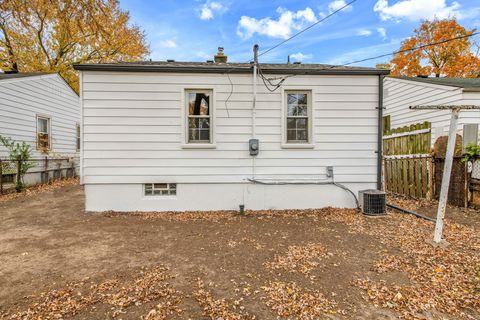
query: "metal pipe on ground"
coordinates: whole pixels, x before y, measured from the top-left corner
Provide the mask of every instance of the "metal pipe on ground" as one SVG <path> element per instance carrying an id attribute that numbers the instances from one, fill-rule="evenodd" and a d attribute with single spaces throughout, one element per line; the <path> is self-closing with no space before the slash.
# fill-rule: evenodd
<path id="1" fill-rule="evenodd" d="M 387 202 L 386 206 L 402 212 L 404 213 L 411 214 L 417 217 L 431 222 L 435 222 L 436 220 L 426 216 L 422 215 L 418 213 L 401 207 L 388 203 Z"/>

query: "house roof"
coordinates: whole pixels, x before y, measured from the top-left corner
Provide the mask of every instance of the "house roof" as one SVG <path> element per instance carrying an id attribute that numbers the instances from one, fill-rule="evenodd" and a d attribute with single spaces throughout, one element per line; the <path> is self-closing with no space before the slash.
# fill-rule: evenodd
<path id="1" fill-rule="evenodd" d="M 440 78 L 430 77 L 426 78 L 418 77 L 409 77 L 400 76 L 396 77 L 390 77 L 393 78 L 421 82 L 425 83 L 441 85 L 457 87 L 462 88 L 466 91 L 480 91 L 480 78 L 448 78 L 444 77 Z"/>
<path id="2" fill-rule="evenodd" d="M 53 73 L 39 72 L 34 72 L 30 73 L 0 73 L 0 82 L 1 80 L 14 79 L 23 78 L 37 76 L 47 75 Z"/>
<path id="3" fill-rule="evenodd" d="M 253 64 L 249 63 L 224 63 L 202 62 L 188 62 L 142 61 L 140 62 L 127 62 L 94 64 L 78 64 L 74 65 L 75 70 L 98 71 L 113 71 L 136 72 L 178 72 L 201 73 L 252 73 Z M 266 73 L 271 74 L 361 74 L 365 75 L 369 74 L 378 75 L 389 74 L 388 70 L 372 68 L 329 65 L 323 64 L 270 64 L 260 64 L 261 69 Z"/>

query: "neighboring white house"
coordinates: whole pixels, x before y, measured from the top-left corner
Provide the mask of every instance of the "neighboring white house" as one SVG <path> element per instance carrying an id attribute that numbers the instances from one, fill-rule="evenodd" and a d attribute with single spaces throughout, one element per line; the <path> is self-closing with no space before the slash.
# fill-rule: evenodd
<path id="1" fill-rule="evenodd" d="M 312 64 L 260 64 L 263 73 L 273 84 L 285 79 L 277 90 L 270 93 L 259 76 L 256 88 L 257 94 L 254 102 L 253 65 L 232 63 L 192 63 L 171 61 L 107 64 L 84 64 L 74 66 L 80 71 L 82 115 L 81 181 L 85 185 L 86 211 L 173 211 L 196 210 L 238 210 L 241 204 L 248 210 L 269 209 L 336 207 L 355 207 L 355 201 L 351 194 L 332 183 L 340 183 L 355 193 L 362 189 L 376 188 L 380 178 L 379 127 L 382 109 L 380 96 L 385 70 Z M 251 138 L 258 139 L 258 155 L 251 155 L 249 146 L 257 144 Z"/>
<path id="2" fill-rule="evenodd" d="M 448 135 L 449 126 L 451 114 L 450 110 L 410 110 L 408 106 L 415 105 L 480 105 L 480 78 L 451 78 L 395 77 L 389 76 L 384 78 L 384 115 L 390 118 L 390 122 L 391 128 L 396 128 L 427 121 L 431 123 L 432 131 L 432 145 L 439 136 Z M 480 110 L 466 110 L 460 112 L 458 131 L 462 133 L 465 125 L 472 124 L 476 125 L 480 124 Z M 469 129 L 475 130 L 474 126 L 469 126 Z M 478 131 L 476 135 L 478 139 Z"/>
<path id="3" fill-rule="evenodd" d="M 18 142 L 24 141 L 32 145 L 33 153 L 33 158 L 56 157 L 75 157 L 79 150 L 80 109 L 79 98 L 75 92 L 58 73 L 0 73 L 0 135 L 9 137 Z M 4 146 L 0 145 L 0 156 L 3 160 L 9 155 Z M 39 182 L 29 179 L 29 183 Z"/>

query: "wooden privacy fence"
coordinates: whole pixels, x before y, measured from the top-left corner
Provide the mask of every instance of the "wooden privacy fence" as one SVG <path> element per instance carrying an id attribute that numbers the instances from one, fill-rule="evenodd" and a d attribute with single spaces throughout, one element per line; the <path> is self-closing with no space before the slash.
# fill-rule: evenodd
<path id="1" fill-rule="evenodd" d="M 392 129 L 384 130 L 383 143 L 383 154 L 387 156 L 392 155 L 421 154 L 429 153 L 431 148 L 431 122 L 425 122 L 423 123 L 419 123 L 408 126 Z"/>
<path id="2" fill-rule="evenodd" d="M 417 154 L 413 155 L 384 156 L 384 164 L 383 168 L 384 172 L 384 187 L 385 191 L 397 194 L 400 194 L 417 198 L 423 198 L 432 199 L 434 195 L 434 171 L 433 164 L 434 160 L 432 154 Z"/>

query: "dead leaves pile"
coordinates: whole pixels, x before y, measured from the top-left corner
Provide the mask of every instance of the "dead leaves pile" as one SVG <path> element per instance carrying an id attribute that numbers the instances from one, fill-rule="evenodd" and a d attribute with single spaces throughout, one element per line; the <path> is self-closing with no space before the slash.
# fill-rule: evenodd
<path id="1" fill-rule="evenodd" d="M 210 292 L 206 290 L 203 281 L 198 280 L 197 285 L 197 290 L 192 294 L 200 305 L 203 311 L 203 315 L 213 320 L 219 320 L 217 319 L 228 320 L 238 320 L 255 319 L 255 317 L 250 315 L 246 312 L 244 307 L 241 305 L 241 301 L 234 301 L 233 303 L 229 303 L 226 299 L 215 299 Z"/>
<path id="2" fill-rule="evenodd" d="M 298 272 L 307 275 L 320 264 L 320 260 L 331 255 L 323 244 L 308 243 L 306 246 L 289 246 L 285 255 L 276 255 L 273 261 L 264 264 L 268 269 L 277 270 L 282 269 L 289 272 Z"/>
<path id="3" fill-rule="evenodd" d="M 294 282 L 287 283 L 283 282 L 270 282 L 268 286 L 262 287 L 262 289 L 266 292 L 267 296 L 265 303 L 273 310 L 277 312 L 278 316 L 283 317 L 308 320 L 309 319 L 323 319 L 325 314 L 332 314 L 343 313 L 343 311 L 337 309 L 337 303 L 328 299 L 320 292 L 306 289 L 300 287 Z"/>
<path id="4" fill-rule="evenodd" d="M 79 180 L 78 176 L 73 178 L 68 178 L 56 180 L 49 183 L 45 184 L 38 185 L 26 188 L 25 191 L 18 193 L 14 192 L 5 194 L 0 196 L 0 202 L 4 202 L 8 201 L 22 197 L 27 197 L 34 196 L 40 193 L 52 191 L 68 186 L 77 185 L 79 184 Z"/>
<path id="5" fill-rule="evenodd" d="M 447 220 L 444 231 L 444 237 L 450 244 L 447 248 L 435 247 L 425 241 L 432 239 L 434 224 L 408 215 L 394 214 L 384 219 L 370 219 L 357 215 L 353 217 L 344 212 L 328 219 L 344 222 L 352 232 L 370 235 L 390 248 L 398 250 L 394 255 L 383 252 L 380 260 L 373 265 L 372 270 L 380 274 L 392 271 L 400 271 L 405 273 L 410 281 L 406 284 L 388 283 L 384 281 L 373 281 L 369 279 L 358 279 L 352 283 L 366 291 L 365 298 L 371 301 L 376 305 L 393 309 L 401 313 L 406 318 L 424 317 L 437 312 L 454 315 L 458 318 L 468 318 L 472 313 L 478 316 L 480 308 L 480 295 L 478 291 L 479 281 L 478 271 L 480 267 L 480 233 L 473 228 L 451 222 Z"/>
<path id="6" fill-rule="evenodd" d="M 137 278 L 132 282 L 121 286 L 119 279 L 108 280 L 100 284 L 83 281 L 68 284 L 65 289 L 55 290 L 41 294 L 38 302 L 34 303 L 25 311 L 18 312 L 9 316 L 8 319 L 59 319 L 72 316 L 84 311 L 94 312 L 101 303 L 109 308 L 105 317 L 116 317 L 126 312 L 129 307 L 142 305 L 152 301 L 157 301 L 157 305 L 143 318 L 150 320 L 158 320 L 165 319 L 168 315 L 182 312 L 178 307 L 182 300 L 180 294 L 165 281 L 172 278 L 165 267 L 159 266 L 153 268 L 140 270 Z"/>

